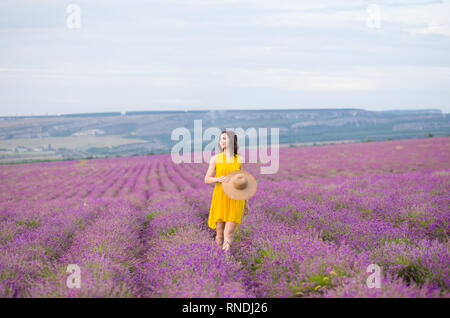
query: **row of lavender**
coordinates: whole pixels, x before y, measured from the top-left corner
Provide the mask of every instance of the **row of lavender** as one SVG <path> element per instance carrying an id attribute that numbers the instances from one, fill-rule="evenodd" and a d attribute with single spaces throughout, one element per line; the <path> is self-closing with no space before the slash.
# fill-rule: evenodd
<path id="1" fill-rule="evenodd" d="M 83 202 L 73 201 L 53 201 L 37 206 L 33 203 L 20 202 L 14 209 L 2 211 L 0 224 L 2 235 L 0 250 L 0 296 L 5 297 L 56 297 L 85 296 L 89 297 L 108 296 L 135 296 L 137 292 L 132 285 L 127 284 L 132 274 L 132 269 L 143 247 L 143 241 L 140 236 L 143 226 L 141 210 L 128 201 L 92 200 Z M 69 288 L 67 270 L 72 263 L 81 269 L 81 288 Z"/>
<path id="2" fill-rule="evenodd" d="M 200 179 L 196 179 L 180 167 L 172 163 L 168 155 L 162 158 L 142 157 L 126 160 L 122 158 L 71 162 L 73 161 L 47 163 L 47 164 L 4 166 L 0 168 L 0 172 L 3 182 L 0 186 L 0 200 L 4 202 L 25 199 L 40 202 L 48 200 L 67 200 L 71 199 L 88 200 L 102 198 L 113 198 L 144 203 L 154 198 L 158 198 L 161 193 L 176 193 L 182 191 L 187 187 L 198 186 Z"/>
<path id="3" fill-rule="evenodd" d="M 140 287 L 142 292 L 139 296 L 148 297 L 250 297 L 255 296 L 247 291 L 242 265 L 231 259 L 226 258 L 223 251 L 215 243 L 211 232 L 207 229 L 203 213 L 193 201 L 192 190 L 186 190 L 181 195 L 163 200 L 153 204 L 147 217 L 151 221 L 145 231 L 145 236 L 148 240 L 149 247 L 136 271 L 135 284 Z"/>

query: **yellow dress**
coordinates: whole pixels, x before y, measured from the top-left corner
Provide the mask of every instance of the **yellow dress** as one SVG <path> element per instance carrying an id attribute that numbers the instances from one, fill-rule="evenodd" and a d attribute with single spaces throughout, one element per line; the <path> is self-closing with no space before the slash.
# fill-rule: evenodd
<path id="1" fill-rule="evenodd" d="M 235 200 L 228 197 L 223 190 L 221 182 L 217 182 L 215 185 L 212 198 L 208 222 L 208 226 L 212 229 L 216 229 L 216 222 L 227 222 L 232 221 L 238 224 L 235 229 L 236 232 L 241 221 L 245 204 L 245 200 Z M 230 172 L 236 170 L 240 170 L 241 166 L 241 157 L 237 154 L 231 159 L 227 160 L 224 152 L 216 153 L 216 163 L 215 167 L 216 173 L 216 177 L 225 176 Z"/>

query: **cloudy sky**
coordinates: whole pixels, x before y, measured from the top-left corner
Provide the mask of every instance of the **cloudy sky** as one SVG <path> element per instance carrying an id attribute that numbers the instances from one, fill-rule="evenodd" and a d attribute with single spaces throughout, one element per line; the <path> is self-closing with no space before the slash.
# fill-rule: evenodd
<path id="1" fill-rule="evenodd" d="M 50 0 L 1 0 L 0 5 L 0 116 L 56 114 L 88 112 L 150 110 L 293 108 L 341 108 L 354 107 L 369 110 L 402 109 L 440 109 L 448 113 L 450 108 L 450 1 L 402 0 L 378 1 L 339 0 L 321 1 L 277 0 L 129 0 L 125 1 L 105 0 L 72 1 Z"/>

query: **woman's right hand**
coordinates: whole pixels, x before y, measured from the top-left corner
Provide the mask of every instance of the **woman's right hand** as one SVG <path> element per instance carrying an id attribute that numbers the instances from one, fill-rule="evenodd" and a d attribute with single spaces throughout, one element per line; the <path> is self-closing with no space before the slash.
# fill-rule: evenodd
<path id="1" fill-rule="evenodd" d="M 221 176 L 216 178 L 216 182 L 221 182 L 219 183 L 228 182 L 228 177 L 226 176 Z"/>

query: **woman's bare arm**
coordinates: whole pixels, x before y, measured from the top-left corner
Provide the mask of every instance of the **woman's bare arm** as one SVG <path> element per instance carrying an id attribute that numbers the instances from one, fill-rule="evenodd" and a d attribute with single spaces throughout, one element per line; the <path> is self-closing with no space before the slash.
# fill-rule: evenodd
<path id="1" fill-rule="evenodd" d="M 205 176 L 204 181 L 207 184 L 212 184 L 216 183 L 217 179 L 217 178 L 213 176 L 215 171 L 215 168 L 216 160 L 214 155 L 213 157 L 211 157 L 208 169 Z"/>

